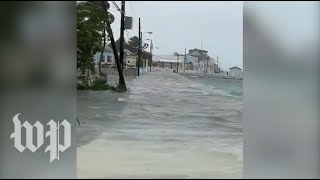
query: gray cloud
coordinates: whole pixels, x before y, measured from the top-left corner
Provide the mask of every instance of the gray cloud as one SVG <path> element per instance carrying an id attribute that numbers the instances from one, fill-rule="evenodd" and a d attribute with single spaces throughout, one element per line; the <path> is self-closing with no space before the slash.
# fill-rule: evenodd
<path id="1" fill-rule="evenodd" d="M 137 1 L 126 1 L 126 15 L 134 17 L 133 30 L 128 30 L 131 36 L 138 36 L 138 16 L 141 20 L 142 32 L 153 31 L 153 36 L 145 35 L 145 38 L 153 38 L 154 46 L 160 48 L 154 51 L 155 54 L 172 54 L 176 51 L 184 54 L 184 49 L 201 48 L 201 43 L 203 40 L 203 49 L 208 50 L 210 56 L 221 56 L 222 66 L 225 70 L 233 66 L 238 66 L 242 69 L 243 59 L 243 2 L 183 2 L 179 1 L 169 2 L 149 1 L 151 2 Z M 115 16 L 116 20 L 112 25 L 116 40 L 119 36 L 120 20 L 120 12 L 117 12 L 113 5 L 111 5 L 111 11 Z M 120 6 L 120 1 L 115 2 Z"/>

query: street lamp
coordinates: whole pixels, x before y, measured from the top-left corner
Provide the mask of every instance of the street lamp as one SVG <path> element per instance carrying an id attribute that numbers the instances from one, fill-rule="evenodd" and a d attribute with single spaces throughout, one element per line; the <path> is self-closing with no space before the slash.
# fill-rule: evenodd
<path id="1" fill-rule="evenodd" d="M 154 70 L 153 57 L 153 53 L 151 54 L 152 60 L 151 62 L 153 66 L 153 70 Z M 154 49 L 159 49 L 159 47 L 151 47 Z M 158 65 L 158 69 L 159 67 L 160 61 L 160 59 L 158 64 L 157 62 Z"/>
<path id="2" fill-rule="evenodd" d="M 215 73 L 216 71 L 219 75 L 222 71 L 220 58 L 221 59 L 224 57 L 218 56 L 217 56 L 215 62 L 214 60 L 214 65 L 216 62 L 216 68 Z"/>
<path id="3" fill-rule="evenodd" d="M 142 46 L 142 40 L 143 42 L 142 38 L 142 35 L 145 34 L 153 34 L 153 32 L 140 32 L 140 37 L 141 43 L 140 41 L 140 46 Z M 151 41 L 150 46 L 151 60 L 150 66 L 150 70 L 151 72 L 152 58 L 152 41 Z M 150 40 L 151 39 L 144 39 L 146 40 Z"/>

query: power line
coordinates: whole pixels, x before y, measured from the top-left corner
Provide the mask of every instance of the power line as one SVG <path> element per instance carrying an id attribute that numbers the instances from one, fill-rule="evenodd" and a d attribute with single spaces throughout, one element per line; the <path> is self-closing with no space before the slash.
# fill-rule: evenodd
<path id="1" fill-rule="evenodd" d="M 120 9 L 118 5 L 113 1 L 111 1 L 118 11 L 120 11 Z"/>
<path id="2" fill-rule="evenodd" d="M 113 1 L 111 1 L 115 7 L 116 7 L 117 11 L 125 13 L 125 12 L 122 11 L 117 4 Z"/>

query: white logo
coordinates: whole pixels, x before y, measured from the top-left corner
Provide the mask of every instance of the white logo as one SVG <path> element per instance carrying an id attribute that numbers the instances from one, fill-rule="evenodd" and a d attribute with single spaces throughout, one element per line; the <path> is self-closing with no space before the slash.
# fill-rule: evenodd
<path id="1" fill-rule="evenodd" d="M 21 153 L 27 148 L 32 152 L 34 152 L 43 145 L 44 139 L 43 129 L 43 125 L 38 121 L 32 126 L 27 120 L 22 125 L 18 117 L 21 114 L 19 113 L 13 117 L 14 129 L 14 133 L 12 133 L 10 139 L 14 138 L 14 145 Z M 59 152 L 63 152 L 71 146 L 71 125 L 66 119 L 60 124 L 52 120 L 47 124 L 49 127 L 49 131 L 45 133 L 46 138 L 49 137 L 50 144 L 46 147 L 45 152 L 50 152 L 50 163 L 57 158 L 59 161 Z M 61 145 L 59 141 L 59 132 L 61 124 L 64 128 L 64 145 Z M 21 143 L 21 131 L 23 126 L 26 130 L 26 144 L 24 147 Z M 33 139 L 33 129 L 36 128 L 37 137 L 36 138 L 36 147 L 34 144 Z"/>

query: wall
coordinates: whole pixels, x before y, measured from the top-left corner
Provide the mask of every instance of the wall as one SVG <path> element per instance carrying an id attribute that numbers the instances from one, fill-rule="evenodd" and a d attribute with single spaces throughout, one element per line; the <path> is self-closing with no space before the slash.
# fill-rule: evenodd
<path id="1" fill-rule="evenodd" d="M 108 75 L 118 75 L 118 71 L 117 68 L 105 67 L 101 67 L 101 70 L 102 72 L 107 74 Z M 123 72 L 124 72 L 124 76 L 135 76 L 135 69 L 124 69 Z M 97 71 L 98 73 L 98 70 Z"/>
<path id="2" fill-rule="evenodd" d="M 242 76 L 242 71 L 238 69 L 230 69 L 230 74 L 231 76 L 235 76 L 239 77 Z"/>

